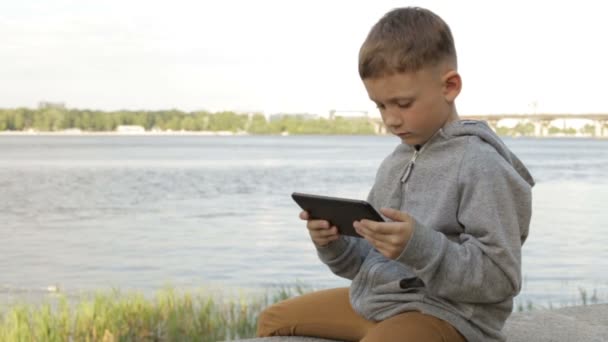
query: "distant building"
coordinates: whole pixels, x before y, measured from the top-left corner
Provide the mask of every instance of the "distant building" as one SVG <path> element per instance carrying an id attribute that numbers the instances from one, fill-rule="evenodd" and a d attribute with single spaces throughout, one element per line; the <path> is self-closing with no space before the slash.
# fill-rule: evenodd
<path id="1" fill-rule="evenodd" d="M 329 111 L 329 119 L 331 120 L 337 117 L 358 118 L 368 118 L 369 114 L 367 110 L 333 110 L 333 109 Z"/>
<path id="2" fill-rule="evenodd" d="M 281 120 L 282 119 L 286 117 L 297 118 L 295 119 L 312 120 L 317 119 L 320 117 L 318 115 L 305 113 L 295 114 L 290 114 L 281 113 L 277 114 L 273 114 L 269 116 L 269 121 Z"/>
<path id="3" fill-rule="evenodd" d="M 141 133 L 145 132 L 145 128 L 141 126 L 135 125 L 119 125 L 118 127 L 117 125 L 116 131 L 120 133 Z"/>
<path id="4" fill-rule="evenodd" d="M 70 129 L 66 129 L 62 131 L 61 132 L 61 133 L 68 134 L 81 134 L 82 132 L 82 130 L 78 128 L 68 128 Z"/>
<path id="5" fill-rule="evenodd" d="M 66 109 L 66 106 L 64 102 L 56 102 L 40 101 L 38 104 L 38 109 Z"/>

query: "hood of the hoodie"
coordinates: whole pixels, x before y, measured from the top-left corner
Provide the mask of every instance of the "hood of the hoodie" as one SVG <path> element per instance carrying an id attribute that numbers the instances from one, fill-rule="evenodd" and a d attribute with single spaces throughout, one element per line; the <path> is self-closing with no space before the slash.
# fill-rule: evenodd
<path id="1" fill-rule="evenodd" d="M 471 120 L 457 120 L 447 124 L 436 133 L 442 135 L 446 138 L 464 136 L 477 136 L 485 142 L 494 147 L 501 157 L 505 159 L 530 186 L 534 186 L 535 182 L 529 171 L 523 163 L 504 143 L 500 138 L 489 126 L 485 121 Z"/>

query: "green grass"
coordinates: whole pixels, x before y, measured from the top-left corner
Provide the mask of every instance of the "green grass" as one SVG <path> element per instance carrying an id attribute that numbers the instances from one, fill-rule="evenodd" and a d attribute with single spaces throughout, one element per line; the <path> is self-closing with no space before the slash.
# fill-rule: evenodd
<path id="1" fill-rule="evenodd" d="M 294 286 L 283 286 L 270 290 L 253 298 L 242 296 L 227 298 L 215 298 L 202 292 L 179 292 L 170 288 L 165 288 L 152 298 L 146 298 L 143 294 L 135 292 L 123 293 L 116 290 L 109 292 L 101 292 L 80 298 L 72 302 L 60 293 L 54 303 L 45 302 L 39 305 L 25 304 L 14 304 L 7 310 L 0 313 L 0 341 L 172 341 L 218 341 L 254 337 L 257 325 L 257 316 L 265 307 L 281 300 L 305 293 L 312 290 L 300 284 Z"/>
<path id="2" fill-rule="evenodd" d="M 52 301 L 39 304 L 12 304 L 5 310 L 0 310 L 0 341 L 189 341 L 219 341 L 255 337 L 258 315 L 267 306 L 282 300 L 313 291 L 310 287 L 297 282 L 294 286 L 280 285 L 255 295 L 249 294 L 236 296 L 214 295 L 209 291 L 201 290 L 197 292 L 179 291 L 167 287 L 154 296 L 146 298 L 141 292 L 129 292 L 125 293 L 115 290 L 69 298 L 61 293 Z M 586 290 L 580 289 L 581 301 L 578 305 L 598 302 L 596 290 L 589 299 Z M 535 310 L 543 307 L 528 301 L 526 306 L 520 303 L 515 311 Z"/>

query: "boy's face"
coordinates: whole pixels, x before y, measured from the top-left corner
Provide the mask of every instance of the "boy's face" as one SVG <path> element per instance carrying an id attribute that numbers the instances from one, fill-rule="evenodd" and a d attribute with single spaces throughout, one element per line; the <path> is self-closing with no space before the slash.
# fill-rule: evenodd
<path id="1" fill-rule="evenodd" d="M 441 66 L 427 67 L 415 72 L 400 73 L 374 78 L 369 78 L 363 80 L 366 89 L 371 100 L 375 102 L 380 111 L 384 123 L 390 132 L 400 137 L 403 142 L 411 146 L 423 144 L 431 138 L 438 129 L 448 122 L 459 119 L 455 109 L 454 100 L 460 91 L 461 87 L 460 77 L 454 69 Z"/>

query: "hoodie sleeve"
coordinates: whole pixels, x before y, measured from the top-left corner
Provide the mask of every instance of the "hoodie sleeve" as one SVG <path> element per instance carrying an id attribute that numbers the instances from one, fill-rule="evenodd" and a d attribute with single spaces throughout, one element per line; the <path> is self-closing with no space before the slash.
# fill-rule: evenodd
<path id="1" fill-rule="evenodd" d="M 352 280 L 357 274 L 366 256 L 371 249 L 371 245 L 364 239 L 341 235 L 339 239 L 331 242 L 327 245 L 322 247 L 316 246 L 317 253 L 322 262 L 326 264 L 334 274 L 344 278 Z"/>
<path id="2" fill-rule="evenodd" d="M 358 273 L 365 258 L 372 248 L 371 244 L 365 239 L 342 235 L 338 239 L 322 247 L 315 245 L 320 260 L 328 266 L 333 273 L 341 277 L 352 280 Z M 366 200 L 373 204 L 373 186 Z"/>
<path id="3" fill-rule="evenodd" d="M 521 289 L 521 246 L 527 235 L 531 214 L 531 185 L 517 173 L 511 164 L 497 153 L 491 145 L 473 143 L 469 140 L 468 148 L 463 157 L 458 175 L 459 199 L 458 221 L 464 230 L 457 242 L 450 241 L 444 234 L 421 224 L 416 218 L 414 231 L 410 240 L 397 260 L 411 267 L 430 292 L 453 301 L 473 303 L 494 303 L 501 302 L 518 294 Z"/>

